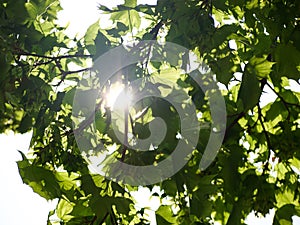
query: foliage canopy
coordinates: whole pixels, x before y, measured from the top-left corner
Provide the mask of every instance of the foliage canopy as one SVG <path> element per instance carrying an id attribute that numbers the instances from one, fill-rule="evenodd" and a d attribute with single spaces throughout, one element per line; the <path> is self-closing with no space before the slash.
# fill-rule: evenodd
<path id="1" fill-rule="evenodd" d="M 290 89 L 290 82 L 300 82 L 300 0 L 226 0 L 222 1 L 194 0 L 159 0 L 156 5 L 137 5 L 137 0 L 125 0 L 124 4 L 111 9 L 101 5 L 98 10 L 110 15 L 113 26 L 101 28 L 98 21 L 91 25 L 83 38 L 69 38 L 64 32 L 65 28 L 56 25 L 56 14 L 61 8 L 57 0 L 13 0 L 5 0 L 0 3 L 0 69 L 0 133 L 10 130 L 21 133 L 32 131 L 31 148 L 32 154 L 24 157 L 18 164 L 21 178 L 37 193 L 46 199 L 59 199 L 56 209 L 50 212 L 48 224 L 147 224 L 146 210 L 135 207 L 135 200 L 131 194 L 137 187 L 111 181 L 90 171 L 75 141 L 72 117 L 72 106 L 76 85 L 89 70 L 91 62 L 107 51 L 125 42 L 147 40 L 163 40 L 176 43 L 194 51 L 212 69 L 221 85 L 227 109 L 226 134 L 216 160 L 205 171 L 199 171 L 198 166 L 211 128 L 204 129 L 190 160 L 185 167 L 169 179 L 147 187 L 151 190 L 157 185 L 161 192 L 152 194 L 159 197 L 163 203 L 156 212 L 157 224 L 210 224 L 217 221 L 223 224 L 244 224 L 245 217 L 253 210 L 265 216 L 273 207 L 276 211 L 273 221 L 275 225 L 292 224 L 291 216 L 300 215 L 300 190 L 299 179 L 300 157 L 300 93 Z M 154 117 L 161 116 L 168 126 L 168 134 L 156 152 L 137 154 L 124 150 L 112 133 L 109 108 L 100 107 L 95 116 L 96 127 L 106 146 L 118 146 L 114 156 L 128 163 L 143 165 L 152 164 L 168 156 L 176 144 L 175 137 L 178 127 L 178 117 L 165 102 L 157 100 L 150 102 L 146 99 L 136 106 L 135 116 L 139 111 L 147 112 L 129 122 L 133 125 L 130 131 L 141 138 L 149 136 L 148 122 Z M 187 77 L 174 75 L 175 81 L 187 92 L 202 115 L 198 122 L 212 122 L 206 94 Z M 135 65 L 130 68 L 131 72 L 122 74 L 129 82 L 142 77 L 154 76 L 151 71 L 158 77 L 164 65 L 150 62 L 147 66 Z M 267 90 L 276 95 L 276 99 L 266 105 L 261 102 L 261 97 Z M 74 65 L 80 68 L 73 71 Z"/>

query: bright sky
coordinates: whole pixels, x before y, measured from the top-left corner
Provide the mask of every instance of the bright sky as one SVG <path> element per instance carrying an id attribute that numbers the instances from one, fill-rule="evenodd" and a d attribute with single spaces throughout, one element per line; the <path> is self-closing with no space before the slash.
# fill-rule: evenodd
<path id="1" fill-rule="evenodd" d="M 55 207 L 55 202 L 48 202 L 33 192 L 30 187 L 22 183 L 17 167 L 16 162 L 21 159 L 20 155 L 17 150 L 21 150 L 22 152 L 27 153 L 30 139 L 30 134 L 16 135 L 10 133 L 9 135 L 1 134 L 0 137 L 0 144 L 4 157 L 0 157 L 0 175 L 2 183 L 0 186 L 1 199 L 0 206 L 0 225 L 42 225 L 46 223 L 48 212 Z M 75 34 L 83 35 L 89 25 L 93 23 L 98 19 L 100 15 L 97 9 L 98 4 L 104 4 L 109 7 L 124 2 L 121 0 L 61 0 L 61 4 L 65 11 L 59 14 L 59 22 L 64 25 L 69 21 L 68 34 L 72 36 L 77 35 Z M 140 202 L 140 206 L 147 206 L 152 205 L 153 208 L 157 208 L 158 204 L 157 199 L 149 199 L 151 193 L 146 190 L 134 194 L 139 198 L 145 200 Z M 248 221 L 250 225 L 259 224 L 271 225 L 272 217 L 270 214 L 266 219 L 257 219 L 253 214 L 249 216 Z M 152 4 L 156 2 L 156 0 L 146 0 L 137 2 Z M 294 224 L 300 224 L 300 220 L 294 222 Z M 153 212 L 151 217 L 153 218 Z"/>

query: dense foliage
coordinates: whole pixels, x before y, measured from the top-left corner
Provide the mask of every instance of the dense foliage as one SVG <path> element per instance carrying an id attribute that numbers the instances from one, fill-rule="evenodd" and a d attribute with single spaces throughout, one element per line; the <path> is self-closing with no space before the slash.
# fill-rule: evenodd
<path id="1" fill-rule="evenodd" d="M 151 190 L 157 185 L 161 191 L 153 192 L 163 203 L 156 212 L 157 224 L 214 224 L 215 220 L 223 224 L 244 224 L 244 219 L 253 210 L 258 214 L 266 215 L 270 209 L 276 209 L 273 224 L 292 224 L 292 215 L 300 215 L 300 190 L 299 179 L 300 157 L 300 93 L 289 89 L 291 80 L 299 84 L 300 72 L 300 0 L 224 0 L 217 1 L 201 0 L 159 0 L 156 5 L 137 5 L 135 0 L 125 0 L 124 4 L 112 9 L 99 5 L 99 10 L 109 15 L 114 24 L 110 27 L 100 27 L 98 21 L 91 25 L 83 38 L 70 39 L 56 23 L 56 14 L 61 8 L 57 0 L 3 0 L 0 5 L 0 69 L 0 132 L 11 130 L 21 133 L 32 131 L 31 147 L 32 153 L 18 162 L 21 178 L 37 193 L 46 199 L 59 199 L 56 209 L 50 212 L 48 224 L 148 224 L 145 209 L 136 207 L 131 193 L 139 188 L 109 180 L 90 171 L 76 144 L 74 133 L 72 122 L 72 104 L 77 82 L 81 80 L 84 73 L 89 71 L 91 62 L 107 51 L 125 42 L 147 40 L 164 40 L 178 44 L 192 50 L 211 68 L 222 87 L 227 109 L 227 126 L 224 141 L 216 159 L 206 170 L 200 171 L 198 167 L 211 128 L 204 129 L 195 150 L 186 166 L 172 177 L 154 185 L 147 186 Z M 144 165 L 152 164 L 168 156 L 174 147 L 178 121 L 176 114 L 164 101 L 156 100 L 149 104 L 149 99 L 135 107 L 145 113 L 130 122 L 134 134 L 142 138 L 148 136 L 149 129 L 147 125 L 154 116 L 161 116 L 166 122 L 170 133 L 156 151 L 135 154 L 125 148 L 117 141 L 111 131 L 108 107 L 99 107 L 95 115 L 97 131 L 107 147 L 117 146 L 115 156 L 128 163 Z M 206 94 L 187 77 L 178 75 L 174 78 L 181 87 L 188 92 L 197 108 L 197 112 L 201 112 L 200 122 L 207 123 L 211 120 Z M 146 66 L 136 65 L 130 68 L 131 72 L 122 74 L 128 81 L 152 75 L 150 70 L 158 76 L 163 65 L 149 62 Z M 261 97 L 267 90 L 277 96 L 275 100 L 267 104 L 261 101 Z"/>

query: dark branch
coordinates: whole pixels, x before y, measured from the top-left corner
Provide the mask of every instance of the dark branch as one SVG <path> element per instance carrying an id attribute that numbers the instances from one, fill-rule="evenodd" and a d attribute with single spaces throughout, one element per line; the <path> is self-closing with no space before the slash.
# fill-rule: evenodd
<path id="1" fill-rule="evenodd" d="M 88 55 L 80 54 L 70 55 L 54 56 L 50 56 L 42 55 L 34 53 L 31 53 L 22 51 L 18 52 L 20 51 L 16 52 L 12 52 L 16 55 L 21 56 L 31 56 L 36 57 L 43 58 L 51 60 L 57 60 L 69 58 L 91 58 L 94 56 L 92 55 Z"/>
<path id="2" fill-rule="evenodd" d="M 156 24 L 154 28 L 148 33 L 153 34 L 152 38 L 150 39 L 155 40 L 156 40 L 157 37 L 160 29 L 164 24 L 162 20 L 157 24 Z"/>
<path id="3" fill-rule="evenodd" d="M 58 84 L 54 85 L 55 86 L 59 86 L 65 79 L 67 75 L 76 73 L 85 72 L 90 70 L 93 68 L 83 68 L 83 69 L 72 71 L 64 71 L 60 69 L 60 70 L 62 74 L 61 79 Z"/>

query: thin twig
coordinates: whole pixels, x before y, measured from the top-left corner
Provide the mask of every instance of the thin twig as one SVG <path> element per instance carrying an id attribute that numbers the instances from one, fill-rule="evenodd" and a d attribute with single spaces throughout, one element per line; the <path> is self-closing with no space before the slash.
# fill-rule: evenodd
<path id="1" fill-rule="evenodd" d="M 61 70 L 62 76 L 61 75 L 61 80 L 55 85 L 53 86 L 60 86 L 60 85 L 65 79 L 67 75 L 77 73 L 85 72 L 90 70 L 93 68 L 83 68 L 83 69 L 71 71 L 65 71 Z"/>
<path id="2" fill-rule="evenodd" d="M 96 105 L 95 110 L 88 118 L 81 123 L 80 123 L 79 127 L 73 130 L 71 130 L 65 133 L 65 135 L 73 134 L 77 134 L 81 132 L 94 121 L 95 115 L 95 114 L 100 108 L 102 104 L 103 100 L 102 98 L 101 101 Z"/>
<path id="3" fill-rule="evenodd" d="M 90 223 L 90 225 L 93 225 L 97 218 L 97 216 L 95 215 Z"/>
<path id="4" fill-rule="evenodd" d="M 100 222 L 99 225 L 103 224 L 104 223 L 106 219 L 109 214 L 109 213 L 108 211 Z"/>
<path id="5" fill-rule="evenodd" d="M 261 113 L 261 108 L 259 104 L 257 104 L 258 110 L 258 118 L 262 127 L 263 131 L 264 134 L 266 139 L 268 150 L 267 162 L 266 163 L 264 167 L 263 174 L 265 174 L 265 169 L 267 168 L 269 159 L 271 154 L 272 145 L 271 144 L 270 138 L 266 129 L 262 118 L 263 118 L 262 111 Z"/>
<path id="6" fill-rule="evenodd" d="M 267 84 L 267 85 L 278 97 L 283 103 L 289 112 L 288 105 L 295 106 L 299 108 L 300 108 L 300 105 L 298 104 L 287 102 L 280 94 L 276 92 L 274 88 L 268 83 Z"/>

